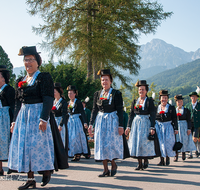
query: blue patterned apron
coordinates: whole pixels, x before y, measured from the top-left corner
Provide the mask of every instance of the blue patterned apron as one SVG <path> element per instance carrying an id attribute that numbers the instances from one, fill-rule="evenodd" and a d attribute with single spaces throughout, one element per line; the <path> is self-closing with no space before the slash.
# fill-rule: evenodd
<path id="1" fill-rule="evenodd" d="M 121 135 L 120 137 L 118 130 L 119 124 L 119 120 L 117 115 L 117 111 L 109 113 L 105 113 L 99 112 L 96 119 L 95 126 L 95 138 L 94 136 L 95 142 L 95 160 L 104 160 L 109 159 L 107 160 L 119 159 L 123 159 L 123 150 L 124 152 L 123 143 L 123 139 Z"/>
<path id="2" fill-rule="evenodd" d="M 151 124 L 149 119 L 149 115 L 136 115 L 132 123 L 131 130 L 129 137 L 128 145 L 129 145 L 130 156 L 137 157 L 151 157 L 157 155 L 155 154 L 154 141 L 148 140 L 148 136 L 150 131 Z"/>

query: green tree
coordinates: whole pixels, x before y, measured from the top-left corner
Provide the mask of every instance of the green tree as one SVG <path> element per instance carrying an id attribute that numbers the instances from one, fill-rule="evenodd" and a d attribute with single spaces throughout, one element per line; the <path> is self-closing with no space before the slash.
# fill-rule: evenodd
<path id="1" fill-rule="evenodd" d="M 74 62 L 86 66 L 87 74 L 87 78 L 93 76 L 93 80 L 97 78 L 96 73 L 101 68 L 110 68 L 114 77 L 118 77 L 126 87 L 127 86 L 128 77 L 124 76 L 120 73 L 120 69 L 129 70 L 131 74 L 137 74 L 140 67 L 138 63 L 139 59 L 138 51 L 139 47 L 137 44 L 139 35 L 142 33 L 146 34 L 150 33 L 154 33 L 162 20 L 167 18 L 173 13 L 169 12 L 164 12 L 162 5 L 155 1 L 151 2 L 147 0 L 66 0 L 27 0 L 27 3 L 30 9 L 30 13 L 33 15 L 39 14 L 44 20 L 44 24 L 39 26 L 38 28 L 34 27 L 33 30 L 38 34 L 45 34 L 46 40 L 43 44 L 46 47 L 54 54 L 61 55 L 66 54 L 67 50 L 71 49 L 70 56 Z"/>
<path id="2" fill-rule="evenodd" d="M 65 98 L 68 100 L 67 90 L 66 90 L 68 85 L 74 85 L 77 87 L 78 91 L 78 96 L 80 99 L 84 99 L 88 96 L 91 100 L 87 103 L 87 107 L 90 109 L 92 108 L 93 98 L 94 92 L 101 89 L 101 87 L 100 80 L 95 80 L 88 79 L 86 78 L 87 72 L 85 68 L 78 65 L 79 66 L 74 66 L 73 64 L 69 64 L 65 62 L 61 62 L 56 66 L 55 66 L 50 62 L 46 64 L 40 66 L 40 71 L 43 72 L 49 72 L 53 78 L 54 82 L 60 82 L 63 89 Z"/>
<path id="3" fill-rule="evenodd" d="M 152 97 L 153 91 L 155 93 L 154 104 L 157 105 L 159 101 L 159 94 L 156 90 L 156 85 L 157 87 L 156 83 L 155 85 L 153 81 L 149 87 L 149 90 L 147 94 L 149 97 Z"/>
<path id="4" fill-rule="evenodd" d="M 13 66 L 9 59 L 7 54 L 2 47 L 1 45 L 0 48 L 0 65 L 6 65 L 8 70 L 10 71 L 10 85 L 14 86 L 15 76 L 15 74 L 13 74 Z"/>
<path id="5" fill-rule="evenodd" d="M 130 94 L 126 87 L 122 85 L 121 84 L 119 91 L 120 89 L 120 92 L 122 93 L 123 103 L 125 108 L 126 106 L 126 112 L 130 112 L 130 111 L 132 100 L 130 96 Z"/>

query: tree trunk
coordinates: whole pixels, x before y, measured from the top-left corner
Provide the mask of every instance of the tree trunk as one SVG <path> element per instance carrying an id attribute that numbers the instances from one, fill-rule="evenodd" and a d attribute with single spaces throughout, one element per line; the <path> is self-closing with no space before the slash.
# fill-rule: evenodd
<path id="1" fill-rule="evenodd" d="M 87 70 L 87 79 L 91 77 L 92 73 L 92 52 L 91 54 L 92 50 L 92 45 L 91 40 L 92 36 L 91 29 L 91 15 L 92 17 L 91 13 L 92 15 L 91 10 L 91 4 L 90 0 L 88 2 L 88 24 L 87 29 L 88 37 L 87 41 L 88 49 L 88 55 Z"/>
<path id="2" fill-rule="evenodd" d="M 93 80 L 96 80 L 98 78 L 97 71 L 98 73 L 98 69 L 97 66 L 98 68 L 97 63 L 96 61 L 93 61 Z"/>

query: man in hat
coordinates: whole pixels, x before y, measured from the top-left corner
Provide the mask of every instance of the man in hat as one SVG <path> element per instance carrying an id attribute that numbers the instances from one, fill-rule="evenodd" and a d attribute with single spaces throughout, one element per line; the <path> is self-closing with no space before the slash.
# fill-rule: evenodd
<path id="1" fill-rule="evenodd" d="M 89 97 L 86 97 L 85 100 L 81 100 L 83 107 L 83 108 L 85 112 L 86 117 L 86 121 L 89 127 L 90 115 L 91 117 L 91 112 L 86 106 L 87 102 L 89 101 Z M 88 150 L 89 154 L 84 154 L 85 158 L 88 159 L 90 158 L 90 151 L 88 146 Z M 85 129 L 85 133 L 87 134 L 87 129 Z M 89 136 L 87 135 L 86 135 L 87 137 Z"/>
<path id="2" fill-rule="evenodd" d="M 88 126 L 89 126 L 90 116 L 91 116 L 91 112 L 86 106 L 87 102 L 89 101 L 89 97 L 84 98 L 86 99 L 81 100 L 83 106 L 86 116 Z"/>
<path id="3" fill-rule="evenodd" d="M 196 155 L 198 157 L 199 157 L 200 147 L 200 137 L 199 139 L 200 133 L 200 104 L 197 100 L 199 96 L 197 93 L 198 92 L 193 92 L 189 94 L 191 101 L 191 103 L 188 103 L 185 107 L 189 109 L 191 113 L 191 119 L 193 135 L 193 140 L 197 148 Z M 190 152 L 190 156 L 187 158 L 193 158 L 192 153 L 193 152 Z"/>

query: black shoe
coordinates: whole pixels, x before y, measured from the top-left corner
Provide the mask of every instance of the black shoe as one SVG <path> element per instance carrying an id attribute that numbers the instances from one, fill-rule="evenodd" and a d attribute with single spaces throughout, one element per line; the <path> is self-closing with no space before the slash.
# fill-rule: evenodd
<path id="1" fill-rule="evenodd" d="M 188 158 L 188 159 L 192 159 L 193 157 L 191 154 Z"/>
<path id="2" fill-rule="evenodd" d="M 170 162 L 170 160 L 168 156 L 166 159 L 166 166 L 169 166 Z"/>
<path id="3" fill-rule="evenodd" d="M 117 172 L 117 166 L 116 164 L 116 169 L 112 170 L 111 171 L 111 176 L 114 176 Z"/>
<path id="4" fill-rule="evenodd" d="M 49 171 L 49 175 L 47 175 L 43 174 L 43 177 L 41 182 L 41 186 L 44 186 L 48 184 L 51 178 L 51 173 Z"/>
<path id="5" fill-rule="evenodd" d="M 4 171 L 3 168 L 0 172 L 0 176 L 3 176 L 4 175 Z"/>
<path id="6" fill-rule="evenodd" d="M 143 165 L 141 166 L 142 165 L 138 165 L 138 167 L 134 169 L 137 170 L 143 170 Z"/>
<path id="7" fill-rule="evenodd" d="M 110 171 L 109 170 L 106 172 L 102 172 L 104 173 L 97 176 L 100 177 L 110 176 Z"/>
<path id="8" fill-rule="evenodd" d="M 199 155 L 198 151 L 195 152 L 197 159 L 199 156 Z"/>
<path id="9" fill-rule="evenodd" d="M 177 156 L 175 156 L 173 161 L 176 162 L 178 161 L 178 154 L 175 155 Z M 167 163 L 167 162 L 166 161 L 166 163 Z"/>
<path id="10" fill-rule="evenodd" d="M 78 162 L 80 160 L 80 156 L 76 156 L 70 161 L 74 162 Z"/>
<path id="11" fill-rule="evenodd" d="M 11 174 L 12 172 L 12 170 L 10 169 L 8 169 L 7 174 Z"/>
<path id="12" fill-rule="evenodd" d="M 157 165 L 158 166 L 165 166 L 165 162 L 164 161 L 160 161 Z"/>
<path id="13" fill-rule="evenodd" d="M 182 155 L 182 160 L 185 160 L 186 159 L 185 152 L 183 152 Z"/>
<path id="14" fill-rule="evenodd" d="M 143 169 L 144 169 L 148 168 L 148 164 L 149 164 L 148 160 L 143 162 L 145 163 L 144 164 Z"/>
<path id="15" fill-rule="evenodd" d="M 27 189 L 30 187 L 35 188 L 36 188 L 36 181 L 34 180 L 30 181 L 26 181 L 28 182 L 22 184 L 22 185 L 18 187 L 18 190 Z"/>
<path id="16" fill-rule="evenodd" d="M 91 155 L 85 155 L 85 159 L 90 159 Z"/>

